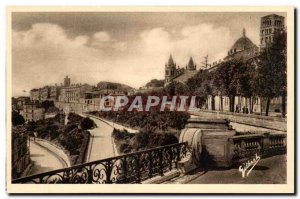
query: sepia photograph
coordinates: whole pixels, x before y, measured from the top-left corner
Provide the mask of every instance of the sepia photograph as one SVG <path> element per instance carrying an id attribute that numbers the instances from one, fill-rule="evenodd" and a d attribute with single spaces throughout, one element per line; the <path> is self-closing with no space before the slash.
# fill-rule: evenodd
<path id="1" fill-rule="evenodd" d="M 7 192 L 12 193 L 294 193 L 294 70 L 294 7 L 289 7 L 7 7 L 7 110 L 7 143 L 6 174 Z"/>

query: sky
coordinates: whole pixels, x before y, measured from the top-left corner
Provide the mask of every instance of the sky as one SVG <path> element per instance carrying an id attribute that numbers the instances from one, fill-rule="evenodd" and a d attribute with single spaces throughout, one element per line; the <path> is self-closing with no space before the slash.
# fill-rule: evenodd
<path id="1" fill-rule="evenodd" d="M 12 17 L 12 86 L 13 96 L 29 95 L 31 89 L 49 85 L 59 84 L 63 82 L 63 78 L 67 75 L 71 78 L 71 83 L 87 83 L 94 85 L 101 81 L 109 81 L 123 83 L 136 88 L 145 85 L 150 79 L 164 79 L 164 66 L 171 53 L 177 65 L 184 68 L 192 56 L 199 70 L 206 54 L 210 63 L 225 57 L 236 40 L 242 36 L 242 29 L 246 28 L 246 36 L 250 38 L 254 44 L 259 45 L 259 37 L 260 17 L 273 13 L 259 12 L 255 13 L 237 12 L 233 13 L 207 12 L 169 12 L 165 13 L 149 12 L 39 12 L 31 13 L 27 12 L 13 12 Z M 287 13 L 275 13 L 285 17 Z"/>

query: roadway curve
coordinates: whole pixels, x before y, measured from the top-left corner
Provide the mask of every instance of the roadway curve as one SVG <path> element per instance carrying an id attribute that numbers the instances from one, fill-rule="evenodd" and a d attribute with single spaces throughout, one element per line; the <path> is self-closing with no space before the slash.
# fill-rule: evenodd
<path id="1" fill-rule="evenodd" d="M 52 152 L 38 144 L 31 140 L 30 141 L 30 156 L 31 160 L 33 163 L 33 165 L 27 175 L 32 175 L 49 171 L 63 168 L 67 167 L 66 163 L 58 156 Z"/>
<path id="2" fill-rule="evenodd" d="M 116 155 L 115 152 L 114 143 L 112 139 L 112 137 L 113 127 L 110 125 L 96 118 L 92 117 L 89 117 L 96 123 L 97 127 L 98 128 L 90 129 L 89 131 L 91 135 L 90 143 L 88 149 L 87 157 L 86 158 L 86 162 L 90 162 L 92 161 L 99 160 L 111 157 L 113 157 Z"/>

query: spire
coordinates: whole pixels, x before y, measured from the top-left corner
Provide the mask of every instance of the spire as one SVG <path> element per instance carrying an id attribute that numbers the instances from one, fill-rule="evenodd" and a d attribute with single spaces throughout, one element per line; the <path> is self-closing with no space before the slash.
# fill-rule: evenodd
<path id="1" fill-rule="evenodd" d="M 191 56 L 190 59 L 188 63 L 188 69 L 190 70 L 194 70 L 195 69 L 195 65 L 193 60 Z"/>
<path id="2" fill-rule="evenodd" d="M 175 66 L 175 64 L 173 60 L 171 53 L 168 61 L 168 66 Z"/>
<path id="3" fill-rule="evenodd" d="M 246 37 L 246 31 L 244 27 L 243 30 L 243 37 Z"/>

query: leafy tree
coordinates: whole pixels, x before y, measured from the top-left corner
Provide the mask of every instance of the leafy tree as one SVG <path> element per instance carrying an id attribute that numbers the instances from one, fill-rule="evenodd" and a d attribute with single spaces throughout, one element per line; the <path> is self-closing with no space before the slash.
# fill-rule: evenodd
<path id="1" fill-rule="evenodd" d="M 13 126 L 16 126 L 21 125 L 25 123 L 25 120 L 22 115 L 21 116 L 18 112 L 14 111 L 12 113 L 12 122 Z"/>
<path id="2" fill-rule="evenodd" d="M 170 96 L 181 95 L 187 95 L 189 92 L 188 86 L 187 85 L 180 82 L 173 81 L 175 82 L 172 82 L 165 87 L 165 89 L 166 93 Z"/>
<path id="3" fill-rule="evenodd" d="M 266 106 L 265 115 L 268 116 L 269 110 L 270 102 L 272 98 L 282 96 L 282 114 L 285 118 L 285 109 L 286 105 L 285 104 L 287 88 L 287 62 L 286 31 L 280 31 L 275 34 L 273 41 L 270 45 L 263 49 L 260 55 L 256 61 L 256 67 L 257 65 L 256 73 L 254 78 L 256 95 L 266 99 Z"/>
<path id="4" fill-rule="evenodd" d="M 51 107 L 54 107 L 54 102 L 52 101 L 46 100 L 41 103 L 41 107 L 45 109 L 45 111 L 49 111 L 47 110 Z"/>
<path id="5" fill-rule="evenodd" d="M 80 124 L 80 125 L 83 130 L 87 130 L 93 128 L 94 126 L 95 125 L 93 120 L 92 120 L 88 117 L 87 117 L 83 119 L 82 120 Z"/>
<path id="6" fill-rule="evenodd" d="M 153 79 L 147 83 L 146 86 L 149 87 L 163 87 L 164 85 L 164 80 L 161 80 Z"/>

